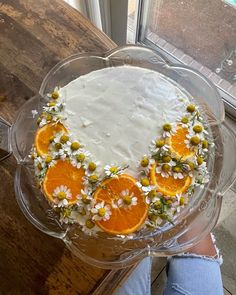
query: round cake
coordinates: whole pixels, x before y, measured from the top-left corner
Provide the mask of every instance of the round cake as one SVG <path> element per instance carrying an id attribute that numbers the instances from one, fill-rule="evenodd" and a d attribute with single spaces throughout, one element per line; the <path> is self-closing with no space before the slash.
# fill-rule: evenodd
<path id="1" fill-rule="evenodd" d="M 78 78 L 61 88 L 57 87 L 47 96 L 47 102 L 37 120 L 39 127 L 36 133 L 31 155 L 34 161 L 36 177 L 43 194 L 58 214 L 62 223 L 75 223 L 86 233 L 95 234 L 99 231 L 114 235 L 125 236 L 146 228 L 150 230 L 160 227 L 167 222 L 173 223 L 175 215 L 186 205 L 196 186 L 202 186 L 209 180 L 206 164 L 209 142 L 207 128 L 199 108 L 191 97 L 171 80 L 157 72 L 147 69 L 127 65 L 97 70 Z"/>

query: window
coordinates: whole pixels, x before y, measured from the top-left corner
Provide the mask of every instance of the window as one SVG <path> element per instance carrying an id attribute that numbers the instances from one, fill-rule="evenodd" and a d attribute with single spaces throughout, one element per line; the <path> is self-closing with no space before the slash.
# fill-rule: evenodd
<path id="1" fill-rule="evenodd" d="M 136 24 L 136 42 L 142 43 L 155 48 L 159 48 L 166 55 L 174 61 L 186 64 L 200 71 L 212 81 L 213 81 L 218 88 L 225 103 L 227 112 L 236 117 L 236 0 L 230 0 L 225 1 L 219 0 L 210 0 L 206 1 L 202 0 L 181 0 L 177 1 L 173 0 L 136 0 L 140 4 L 135 6 L 141 11 L 135 14 L 139 15 Z M 128 19 L 132 18 L 131 8 Z"/>

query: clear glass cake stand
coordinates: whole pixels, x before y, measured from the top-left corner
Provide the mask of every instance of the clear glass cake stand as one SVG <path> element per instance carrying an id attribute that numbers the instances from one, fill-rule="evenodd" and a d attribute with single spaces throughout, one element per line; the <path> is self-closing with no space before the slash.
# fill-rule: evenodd
<path id="1" fill-rule="evenodd" d="M 222 197 L 233 183 L 236 177 L 236 158 L 230 155 L 235 155 L 236 147 L 236 135 L 225 122 L 224 106 L 214 85 L 200 73 L 188 67 L 174 64 L 162 57 L 160 53 L 145 47 L 137 46 L 124 46 L 102 55 L 92 54 L 78 54 L 71 56 L 57 64 L 47 75 L 43 81 L 38 95 L 28 100 L 19 111 L 12 127 L 2 118 L 0 122 L 0 155 L 3 160 L 12 152 L 17 161 L 17 168 L 14 182 L 16 198 L 19 205 L 26 218 L 41 231 L 52 236 L 63 240 L 68 248 L 81 259 L 93 265 L 104 268 L 120 268 L 128 266 L 147 256 L 167 256 L 186 251 L 212 230 L 217 222 L 221 207 Z M 132 239 L 123 239 L 102 233 L 95 237 L 86 235 L 79 230 L 78 226 L 62 226 L 58 218 L 38 188 L 36 184 L 32 162 L 28 156 L 34 139 L 34 134 L 37 127 L 36 120 L 32 116 L 31 110 L 36 109 L 40 113 L 45 102 L 44 96 L 56 86 L 63 86 L 80 76 L 105 67 L 115 67 L 123 65 L 129 65 L 151 69 L 160 73 L 167 79 L 196 100 L 200 106 L 209 125 L 211 134 L 215 147 L 211 150 L 208 162 L 210 174 L 210 181 L 205 187 L 196 191 L 187 207 L 177 215 L 174 221 L 174 226 L 168 223 L 160 229 L 153 231 L 141 231 Z"/>

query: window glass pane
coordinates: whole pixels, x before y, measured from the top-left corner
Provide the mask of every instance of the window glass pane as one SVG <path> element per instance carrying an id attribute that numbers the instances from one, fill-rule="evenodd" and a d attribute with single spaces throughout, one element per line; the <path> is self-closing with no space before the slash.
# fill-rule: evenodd
<path id="1" fill-rule="evenodd" d="M 226 91 L 231 95 L 236 97 L 236 0 L 226 0 L 228 1 L 216 0 L 149 0 L 142 3 L 149 2 L 148 13 L 145 24 L 145 38 L 149 39 L 159 46 L 164 48 L 167 52 L 171 53 L 186 64 L 196 68 L 211 78 L 215 84 Z"/>

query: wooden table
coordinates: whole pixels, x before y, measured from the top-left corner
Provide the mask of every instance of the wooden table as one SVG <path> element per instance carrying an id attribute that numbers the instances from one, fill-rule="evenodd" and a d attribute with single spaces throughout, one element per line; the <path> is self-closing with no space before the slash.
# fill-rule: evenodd
<path id="1" fill-rule="evenodd" d="M 38 92 L 41 82 L 49 70 L 59 61 L 72 54 L 80 52 L 105 52 L 116 46 L 107 36 L 97 29 L 79 13 L 61 0 L 0 0 L 0 115 L 11 123 L 20 106 L 29 98 Z M 86 264 L 71 254 L 60 240 L 48 236 L 39 231 L 25 219 L 16 202 L 13 185 L 16 163 L 13 156 L 0 163 L 0 295 L 54 294 L 58 295 L 91 294 L 110 294 L 117 284 L 130 270 L 118 271 L 109 271 L 96 268 Z"/>

